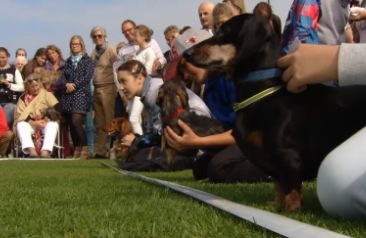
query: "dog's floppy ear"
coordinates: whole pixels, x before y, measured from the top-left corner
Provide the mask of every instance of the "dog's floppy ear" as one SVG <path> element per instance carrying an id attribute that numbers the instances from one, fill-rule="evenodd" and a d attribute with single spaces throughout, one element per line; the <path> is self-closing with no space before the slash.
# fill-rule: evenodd
<path id="1" fill-rule="evenodd" d="M 163 85 L 159 88 L 158 93 L 158 95 L 156 100 L 156 104 L 161 108 L 163 107 L 163 102 L 165 93 L 163 92 L 165 92 L 164 87 L 164 85 Z"/>
<path id="2" fill-rule="evenodd" d="M 248 68 L 255 68 L 254 64 L 252 67 L 250 65 L 256 62 L 261 62 L 263 59 L 263 54 L 264 54 L 273 34 L 270 27 L 269 22 L 265 18 L 251 14 L 245 14 L 235 18 L 236 24 L 241 25 L 237 38 L 237 53 L 233 63 L 234 63 L 234 66 Z M 237 62 L 247 62 L 243 65 L 237 65 L 236 66 Z M 261 60 L 255 60 L 259 58 Z"/>
<path id="3" fill-rule="evenodd" d="M 177 80 L 176 83 L 178 84 L 177 91 L 177 96 L 180 100 L 183 108 L 188 108 L 189 104 L 188 106 L 188 95 L 186 91 L 186 87 L 184 86 L 182 82 Z"/>

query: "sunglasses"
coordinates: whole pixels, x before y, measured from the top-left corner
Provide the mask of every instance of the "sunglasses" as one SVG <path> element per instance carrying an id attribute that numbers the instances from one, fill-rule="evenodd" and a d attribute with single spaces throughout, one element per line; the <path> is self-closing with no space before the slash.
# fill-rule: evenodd
<path id="1" fill-rule="evenodd" d="M 98 39 L 103 38 L 103 35 L 93 35 L 93 39 Z"/>

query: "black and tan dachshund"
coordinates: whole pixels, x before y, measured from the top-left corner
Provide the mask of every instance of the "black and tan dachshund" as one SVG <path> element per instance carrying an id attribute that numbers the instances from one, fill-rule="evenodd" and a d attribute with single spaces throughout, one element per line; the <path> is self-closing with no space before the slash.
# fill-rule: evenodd
<path id="1" fill-rule="evenodd" d="M 227 72 L 234 82 L 236 90 L 236 120 L 233 132 L 234 138 L 244 154 L 257 166 L 261 168 L 274 178 L 276 190 L 274 203 L 279 205 L 286 211 L 297 211 L 301 209 L 303 199 L 302 190 L 302 181 L 315 179 L 320 164 L 328 153 L 360 129 L 366 125 L 366 86 L 355 86 L 337 87 L 321 85 L 310 85 L 303 93 L 295 94 L 288 92 L 281 78 L 281 71 L 275 67 L 280 54 L 280 45 L 277 38 L 272 32 L 268 23 L 263 17 L 245 14 L 233 18 L 223 24 L 213 37 L 197 44 L 184 53 L 185 60 L 197 66 L 208 69 L 223 70 Z"/>
<path id="2" fill-rule="evenodd" d="M 186 88 L 182 81 L 178 79 L 171 79 L 167 81 L 160 87 L 156 103 L 160 108 L 160 112 L 163 128 L 169 126 L 173 131 L 179 135 L 183 135 L 183 131 L 178 124 L 178 120 L 182 120 L 184 122 L 199 136 L 207 136 L 224 132 L 224 128 L 218 120 L 197 114 L 195 112 L 191 112 L 188 101 L 188 95 L 186 91 Z M 166 153 L 168 163 L 171 165 L 174 161 L 176 151 L 167 144 L 164 134 L 162 137 L 162 151 Z M 198 151 L 185 151 L 189 154 L 193 154 Z"/>

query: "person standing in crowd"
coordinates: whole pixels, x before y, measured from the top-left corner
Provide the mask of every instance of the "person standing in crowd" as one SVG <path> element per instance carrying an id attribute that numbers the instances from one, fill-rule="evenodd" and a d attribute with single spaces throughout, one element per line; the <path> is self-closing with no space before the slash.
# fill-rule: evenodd
<path id="1" fill-rule="evenodd" d="M 22 75 L 24 79 L 28 76 L 33 73 L 35 68 L 40 67 L 44 67 L 45 63 L 46 63 L 47 55 L 46 48 L 39 48 L 36 52 L 33 58 L 27 64 L 23 69 L 22 74 Z"/>
<path id="2" fill-rule="evenodd" d="M 45 63 L 44 67 L 46 70 L 53 71 L 61 72 L 62 73 L 65 62 L 61 50 L 55 45 L 48 45 L 46 48 L 47 57 L 47 61 Z M 61 91 L 62 87 L 61 83 L 59 79 L 58 79 L 53 82 L 51 86 L 51 90 L 60 101 L 61 95 Z"/>
<path id="3" fill-rule="evenodd" d="M 212 36 L 214 27 L 213 22 L 212 13 L 214 6 L 214 4 L 210 2 L 202 2 L 199 6 L 198 10 L 198 14 L 202 28 L 202 29 L 208 31 Z"/>
<path id="4" fill-rule="evenodd" d="M 24 90 L 23 79 L 21 74 L 15 67 L 8 64 L 9 60 L 10 54 L 6 48 L 0 46 L 0 105 L 3 107 L 9 128 L 12 128 L 14 120 L 14 113 L 16 106 L 17 99 Z"/>
<path id="5" fill-rule="evenodd" d="M 15 60 L 15 65 L 16 69 L 20 72 L 22 72 L 22 71 L 24 67 L 28 62 L 27 58 L 24 56 L 17 56 Z"/>
<path id="6" fill-rule="evenodd" d="M 104 130 L 105 125 L 113 120 L 117 92 L 114 81 L 113 65 L 117 58 L 116 48 L 108 44 L 106 31 L 103 27 L 97 26 L 91 29 L 90 36 L 95 44 L 95 48 L 92 53 L 91 57 L 95 62 L 96 65 L 93 80 L 94 87 L 93 106 L 95 115 L 94 118 L 94 124 L 97 135 L 96 151 L 95 158 L 108 158 L 109 148 L 109 142 L 107 146 L 107 134 Z"/>
<path id="7" fill-rule="evenodd" d="M 90 83 L 94 72 L 95 66 L 94 61 L 87 55 L 84 41 L 80 35 L 75 35 L 71 37 L 69 45 L 71 53 L 71 56 L 66 60 L 62 76 L 61 81 L 64 86 L 65 90 L 62 95 L 61 100 L 62 109 L 67 123 L 70 128 L 70 132 L 74 147 L 74 151 L 73 158 L 87 159 L 91 156 L 87 144 L 86 132 L 83 125 L 84 123 L 86 113 L 90 110 L 91 104 L 91 100 Z"/>
<path id="8" fill-rule="evenodd" d="M 175 25 L 171 25 L 167 27 L 166 27 L 164 31 L 164 35 L 166 42 L 168 45 L 170 49 L 168 50 L 164 53 L 164 57 L 166 58 L 167 62 L 168 63 L 177 57 L 178 55 L 176 51 L 173 47 L 173 44 L 175 39 L 179 34 L 180 29 Z"/>
<path id="9" fill-rule="evenodd" d="M 17 56 L 22 56 L 26 58 L 27 58 L 27 51 L 23 48 L 18 48 L 15 53 L 15 58 L 19 57 Z"/>
<path id="10" fill-rule="evenodd" d="M 117 65 L 117 68 L 131 58 L 131 55 L 134 56 L 138 50 L 138 46 L 134 44 L 134 39 L 132 33 L 133 29 L 135 28 L 136 24 L 135 22 L 129 19 L 123 21 L 121 25 L 122 34 L 124 35 L 128 42 L 125 46 L 120 49 L 118 53 Z M 154 50 L 156 58 L 153 68 L 154 71 L 158 71 L 162 69 L 165 65 L 166 64 L 166 60 L 162 52 L 160 47 L 156 41 L 156 40 L 152 39 L 149 43 L 149 47 L 150 47 Z"/>
<path id="11" fill-rule="evenodd" d="M 233 16 L 236 16 L 242 14 L 246 12 L 246 8 L 245 5 L 244 0 L 224 0 L 221 2 L 226 3 L 231 7 Z"/>
<path id="12" fill-rule="evenodd" d="M 219 27 L 233 16 L 232 11 L 232 10 L 228 4 L 224 3 L 220 3 L 216 4 L 213 10 L 213 15 L 214 31 L 216 32 Z"/>
<path id="13" fill-rule="evenodd" d="M 10 152 L 10 149 L 14 138 L 14 134 L 12 130 L 10 130 L 7 124 L 7 122 L 4 111 L 1 105 L 0 106 L 0 158 L 2 158 L 7 157 Z"/>

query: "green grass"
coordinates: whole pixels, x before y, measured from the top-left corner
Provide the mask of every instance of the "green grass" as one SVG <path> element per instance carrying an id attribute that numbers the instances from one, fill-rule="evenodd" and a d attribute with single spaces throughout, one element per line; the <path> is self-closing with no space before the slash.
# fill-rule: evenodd
<path id="1" fill-rule="evenodd" d="M 129 177 L 102 165 L 100 161 L 0 161 L 0 237 L 183 237 L 278 237 L 277 235 L 191 198 L 168 189 Z M 273 185 L 268 183 L 252 184 L 221 184 L 201 183 L 194 181 L 190 171 L 168 173 L 141 173 L 144 175 L 170 181 L 198 189 L 244 204 L 276 212 L 274 208 L 262 205 L 268 200 L 273 199 Z M 354 237 L 363 237 L 366 232 L 366 222 L 360 221 L 348 221 L 330 218 L 322 210 L 316 198 L 314 182 L 305 185 L 305 203 L 303 211 L 297 214 L 283 214 L 289 217 Z M 105 162 L 115 164 L 111 161 L 102 160 Z"/>

